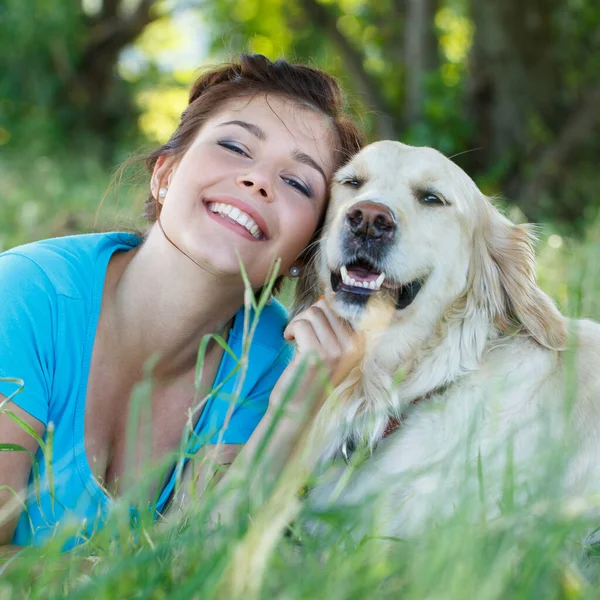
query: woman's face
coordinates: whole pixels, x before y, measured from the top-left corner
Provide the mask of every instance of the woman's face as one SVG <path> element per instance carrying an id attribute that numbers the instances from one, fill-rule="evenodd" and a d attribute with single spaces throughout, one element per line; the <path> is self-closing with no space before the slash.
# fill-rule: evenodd
<path id="1" fill-rule="evenodd" d="M 161 223 L 166 233 L 178 247 L 207 269 L 224 276 L 240 274 L 240 258 L 254 288 L 263 285 L 270 265 L 275 258 L 282 260 L 280 272 L 285 274 L 311 239 L 324 210 L 328 183 L 334 167 L 331 127 L 326 117 L 282 97 L 258 95 L 250 99 L 237 99 L 229 102 L 203 125 L 192 145 L 179 162 L 168 158 L 157 163 L 153 178 L 153 192 L 158 198 L 158 186 L 168 187 L 167 196 L 162 200 Z"/>

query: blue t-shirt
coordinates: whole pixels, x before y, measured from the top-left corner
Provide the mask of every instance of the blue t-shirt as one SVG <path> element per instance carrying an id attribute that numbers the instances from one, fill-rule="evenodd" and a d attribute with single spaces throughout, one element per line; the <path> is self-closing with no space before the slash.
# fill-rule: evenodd
<path id="1" fill-rule="evenodd" d="M 82 532 L 84 536 L 103 524 L 112 501 L 93 474 L 86 455 L 84 439 L 84 414 L 91 355 L 98 323 L 105 277 L 109 260 L 115 252 L 129 250 L 140 243 L 137 237 L 125 232 L 74 236 L 41 241 L 12 249 L 0 255 L 0 377 L 22 378 L 25 388 L 11 400 L 45 425 L 53 422 L 54 428 L 51 463 L 54 480 L 54 502 L 50 492 L 50 482 L 41 447 L 35 459 L 39 466 L 40 502 L 34 493 L 29 493 L 12 542 L 21 545 L 39 544 L 53 535 L 59 524 L 68 521 L 85 522 Z M 291 358 L 292 349 L 281 336 L 286 323 L 286 312 L 279 302 L 272 300 L 262 312 L 248 355 L 248 368 L 227 429 L 220 433 L 240 378 L 240 371 L 228 379 L 237 362 L 225 351 L 214 382 L 213 390 L 222 385 L 209 399 L 195 425 L 194 451 L 204 443 L 215 443 L 220 434 L 224 443 L 237 444 L 246 442 L 266 410 L 271 390 Z M 237 312 L 228 337 L 228 345 L 238 359 L 242 353 L 244 308 Z M 160 512 L 173 491 L 176 476 L 173 470 L 156 503 L 155 509 Z M 0 393 L 8 397 L 17 387 L 13 384 L 0 381 Z M 29 480 L 31 490 L 34 486 L 34 472 L 33 468 Z"/>

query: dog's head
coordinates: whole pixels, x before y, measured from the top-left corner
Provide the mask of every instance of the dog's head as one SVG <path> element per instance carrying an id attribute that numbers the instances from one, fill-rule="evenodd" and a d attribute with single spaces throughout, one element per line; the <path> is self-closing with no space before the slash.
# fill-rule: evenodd
<path id="1" fill-rule="evenodd" d="M 531 233 L 527 227 L 515 225 L 500 213 L 461 169 L 434 149 L 412 147 L 396 142 L 384 141 L 369 145 L 338 171 L 333 180 L 331 201 L 314 270 L 308 269 L 299 283 L 297 309 L 310 304 L 321 291 L 333 292 L 336 311 L 357 327 L 384 313 L 389 325 L 410 323 L 422 332 L 431 333 L 448 312 L 458 308 L 465 314 L 478 313 L 504 333 L 525 330 L 542 345 L 551 348 L 564 347 L 565 323 L 553 303 L 537 286 Z"/>

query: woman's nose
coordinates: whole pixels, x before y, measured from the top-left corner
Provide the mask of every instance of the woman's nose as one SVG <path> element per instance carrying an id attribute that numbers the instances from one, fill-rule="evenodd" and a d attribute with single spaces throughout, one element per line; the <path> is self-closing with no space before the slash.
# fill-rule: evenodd
<path id="1" fill-rule="evenodd" d="M 251 191 L 257 193 L 265 200 L 270 201 L 273 199 L 272 186 L 268 178 L 259 174 L 247 174 L 238 178 L 238 184 L 246 188 L 251 188 Z"/>

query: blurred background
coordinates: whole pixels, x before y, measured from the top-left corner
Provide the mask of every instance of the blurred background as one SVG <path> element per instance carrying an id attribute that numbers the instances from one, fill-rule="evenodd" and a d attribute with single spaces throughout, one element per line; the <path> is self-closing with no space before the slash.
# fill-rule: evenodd
<path id="1" fill-rule="evenodd" d="M 498 199 L 513 220 L 541 223 L 540 274 L 544 285 L 566 311 L 598 315 L 597 302 L 581 290 L 600 279 L 600 231 L 597 216 L 600 205 L 600 2 L 594 0 L 237 0 L 0 0 L 0 251 L 26 241 L 79 232 L 139 225 L 146 181 L 134 168 L 115 181 L 116 167 L 133 154 L 142 155 L 170 137 L 187 102 L 187 89 L 202 67 L 225 61 L 244 50 L 301 61 L 326 69 L 340 77 L 352 107 L 371 139 L 389 138 L 439 148 L 470 173 L 485 193 Z"/>

